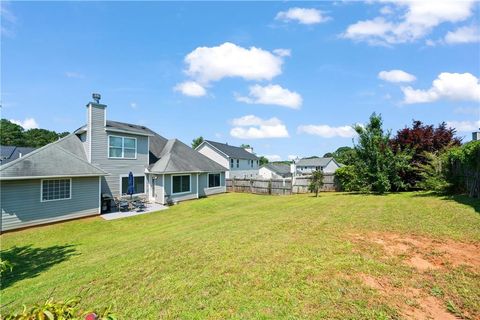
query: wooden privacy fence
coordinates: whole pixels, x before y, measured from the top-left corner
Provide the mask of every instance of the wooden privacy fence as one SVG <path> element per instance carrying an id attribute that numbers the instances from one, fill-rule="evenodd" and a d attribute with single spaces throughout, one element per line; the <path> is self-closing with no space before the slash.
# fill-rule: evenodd
<path id="1" fill-rule="evenodd" d="M 257 178 L 253 179 L 226 179 L 227 192 L 242 192 L 259 194 L 288 195 L 294 193 L 309 193 L 308 187 L 312 176 L 298 176 L 293 179 L 293 185 L 291 178 L 285 179 L 261 179 Z M 338 188 L 335 182 L 334 174 L 324 174 L 324 185 L 320 191 L 336 191 Z"/>

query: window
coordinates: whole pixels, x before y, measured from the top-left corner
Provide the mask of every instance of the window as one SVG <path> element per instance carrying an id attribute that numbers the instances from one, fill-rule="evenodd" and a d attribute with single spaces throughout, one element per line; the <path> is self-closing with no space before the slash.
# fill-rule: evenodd
<path id="1" fill-rule="evenodd" d="M 253 162 L 255 161 L 251 160 L 250 161 L 251 166 L 253 169 Z"/>
<path id="2" fill-rule="evenodd" d="M 180 176 L 172 176 L 172 194 L 190 192 L 190 175 L 182 175 Z"/>
<path id="3" fill-rule="evenodd" d="M 41 180 L 41 196 L 42 202 L 46 201 L 50 201 L 67 199 L 71 199 L 71 179 L 50 179 L 46 180 Z"/>
<path id="4" fill-rule="evenodd" d="M 239 168 L 239 159 L 237 159 L 236 163 L 236 167 Z"/>
<path id="5" fill-rule="evenodd" d="M 234 166 L 234 159 L 230 159 L 230 165 L 232 169 Z"/>
<path id="6" fill-rule="evenodd" d="M 210 188 L 219 187 L 220 185 L 220 175 L 219 173 L 217 174 L 208 174 L 208 187 Z"/>
<path id="7" fill-rule="evenodd" d="M 109 136 L 109 158 L 132 159 L 136 159 L 137 147 L 137 142 L 136 138 L 132 138 L 116 136 Z"/>
<path id="8" fill-rule="evenodd" d="M 134 176 L 134 193 L 137 194 L 145 193 L 145 177 L 143 176 Z M 121 188 L 121 194 L 126 194 L 128 190 L 128 176 L 126 177 L 122 177 L 121 180 L 122 183 Z"/>

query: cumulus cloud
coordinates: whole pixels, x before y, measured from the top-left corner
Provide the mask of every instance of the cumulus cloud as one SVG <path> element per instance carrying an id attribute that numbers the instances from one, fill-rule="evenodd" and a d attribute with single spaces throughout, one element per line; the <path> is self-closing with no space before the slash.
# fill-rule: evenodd
<path id="1" fill-rule="evenodd" d="M 455 128 L 457 132 L 470 132 L 479 130 L 480 126 L 480 120 L 478 121 L 448 121 L 446 122 L 448 127 Z"/>
<path id="2" fill-rule="evenodd" d="M 433 82 L 431 88 L 426 90 L 416 89 L 410 87 L 403 87 L 402 89 L 404 96 L 404 103 L 408 104 L 423 103 L 428 103 L 443 99 L 473 101 L 480 101 L 480 83 L 478 78 L 469 73 L 451 73 L 443 72 Z"/>
<path id="3" fill-rule="evenodd" d="M 210 82 L 217 81 L 227 77 L 239 77 L 248 80 L 270 80 L 274 77 L 281 74 L 283 61 L 281 57 L 263 49 L 254 47 L 244 48 L 231 43 L 227 42 L 215 47 L 198 47 L 186 56 L 185 61 L 187 67 L 185 71 L 187 75 L 201 84 L 206 84 Z"/>
<path id="4" fill-rule="evenodd" d="M 453 32 L 451 31 L 447 33 L 444 39 L 445 43 L 450 44 L 454 44 L 475 43 L 480 42 L 480 26 L 466 26 L 457 29 Z"/>
<path id="5" fill-rule="evenodd" d="M 177 84 L 174 88 L 175 91 L 180 92 L 186 96 L 197 97 L 206 96 L 206 89 L 196 82 L 192 81 L 185 81 L 185 82 Z"/>
<path id="6" fill-rule="evenodd" d="M 389 71 L 383 71 L 379 72 L 378 77 L 380 79 L 389 82 L 397 83 L 404 82 L 412 82 L 416 80 L 416 77 L 413 75 L 401 70 L 391 70 Z"/>
<path id="7" fill-rule="evenodd" d="M 26 130 L 32 129 L 39 128 L 39 126 L 37 122 L 34 118 L 27 118 L 23 120 L 24 121 L 20 120 L 10 119 L 11 122 L 21 126 L 22 127 Z"/>
<path id="8" fill-rule="evenodd" d="M 268 159 L 268 160 L 272 162 L 277 161 L 281 161 L 281 156 L 279 155 L 264 155 L 264 157 Z"/>
<path id="9" fill-rule="evenodd" d="M 249 96 L 236 96 L 237 101 L 243 102 L 251 104 L 256 104 L 277 105 L 286 107 L 294 109 L 298 109 L 302 104 L 302 99 L 301 95 L 296 92 L 283 88 L 278 85 L 274 85 L 270 84 L 265 86 L 258 85 L 254 85 L 249 87 Z"/>
<path id="10" fill-rule="evenodd" d="M 297 129 L 297 133 L 304 133 L 312 135 L 315 135 L 326 138 L 340 137 L 345 138 L 350 138 L 356 136 L 356 133 L 352 126 L 344 126 L 334 127 L 327 125 L 300 125 Z"/>
<path id="11" fill-rule="evenodd" d="M 85 78 L 85 75 L 77 72 L 73 72 L 69 71 L 70 72 L 65 72 L 65 76 L 68 78 L 72 78 L 81 79 Z"/>
<path id="12" fill-rule="evenodd" d="M 280 119 L 273 117 L 265 120 L 253 115 L 248 115 L 243 117 L 234 119 L 232 121 L 233 127 L 230 132 L 230 136 L 241 139 L 251 139 L 274 138 L 280 138 L 289 137 L 288 131 L 286 127 Z"/>
<path id="13" fill-rule="evenodd" d="M 357 41 L 363 41 L 376 45 L 380 44 L 387 45 L 401 43 L 412 42 L 422 38 L 431 33 L 434 28 L 443 23 L 447 22 L 454 23 L 466 20 L 474 13 L 475 0 L 457 1 L 419 1 L 399 0 L 397 1 L 385 1 L 391 3 L 390 10 L 381 10 L 380 15 L 372 19 L 359 21 L 347 27 L 346 31 L 341 35 L 345 38 Z"/>
<path id="14" fill-rule="evenodd" d="M 286 22 L 295 21 L 299 23 L 308 25 L 322 23 L 327 21 L 331 19 L 331 18 L 327 16 L 321 11 L 317 9 L 309 8 L 303 8 L 295 7 L 285 11 L 278 12 L 275 19 L 280 20 Z"/>
<path id="15" fill-rule="evenodd" d="M 276 56 L 284 57 L 291 56 L 291 49 L 287 49 L 279 48 L 280 49 L 275 49 L 273 50 L 274 54 L 278 55 Z"/>

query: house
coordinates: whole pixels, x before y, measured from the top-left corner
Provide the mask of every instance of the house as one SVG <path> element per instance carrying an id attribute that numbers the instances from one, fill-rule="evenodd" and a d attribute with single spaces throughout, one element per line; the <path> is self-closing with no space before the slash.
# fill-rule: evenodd
<path id="1" fill-rule="evenodd" d="M 277 179 L 290 178 L 292 177 L 291 166 L 290 164 L 276 163 L 268 163 L 262 166 L 261 166 L 259 170 L 259 174 L 262 178 L 267 179 Z"/>
<path id="2" fill-rule="evenodd" d="M 7 146 L 0 146 L 0 165 L 5 164 L 23 156 L 35 150 L 36 148 L 27 147 Z"/>
<path id="3" fill-rule="evenodd" d="M 317 158 L 306 158 L 295 161 L 296 173 L 302 175 L 306 174 L 310 174 L 314 171 L 319 170 L 323 171 L 325 173 L 333 173 L 341 166 L 334 158 L 330 157 L 319 157 Z"/>
<path id="4" fill-rule="evenodd" d="M 149 201 L 163 204 L 197 198 L 226 191 L 225 182 L 226 168 L 213 161 L 176 139 L 168 140 L 146 127 L 122 122 L 106 120 L 106 105 L 99 103 L 99 95 L 94 95 L 95 102 L 87 103 L 87 123 L 69 135 L 57 141 L 0 166 L 1 207 L 2 213 L 1 227 L 2 231 L 99 214 L 101 210 L 101 201 L 104 196 L 118 197 L 127 193 L 129 172 L 133 172 L 135 193 L 145 195 Z"/>
<path id="5" fill-rule="evenodd" d="M 195 150 L 199 152 L 224 167 L 229 168 L 226 173 L 226 178 L 253 178 L 258 176 L 259 172 L 259 159 L 253 152 L 253 148 L 245 148 L 233 146 L 226 144 L 208 140 L 204 140 Z"/>

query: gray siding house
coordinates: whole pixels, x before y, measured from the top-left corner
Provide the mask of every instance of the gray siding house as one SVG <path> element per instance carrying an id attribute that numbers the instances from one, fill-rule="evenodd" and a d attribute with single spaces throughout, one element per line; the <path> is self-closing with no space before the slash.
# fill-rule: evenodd
<path id="1" fill-rule="evenodd" d="M 226 174 L 226 178 L 256 178 L 259 174 L 259 159 L 253 152 L 252 148 L 242 148 L 208 140 L 204 140 L 195 150 L 197 151 L 224 167 L 228 168 Z"/>
<path id="2" fill-rule="evenodd" d="M 87 104 L 87 124 L 66 137 L 29 153 L 17 159 L 0 166 L 1 208 L 2 214 L 1 231 L 11 230 L 24 227 L 99 214 L 101 210 L 101 198 L 105 195 L 119 197 L 127 193 L 129 171 L 134 174 L 135 194 L 145 195 L 149 201 L 163 204 L 197 198 L 226 191 L 225 182 L 225 173 L 227 169 L 176 139 L 168 140 L 146 127 L 122 122 L 106 120 L 106 106 L 98 101 Z"/>
<path id="3" fill-rule="evenodd" d="M 300 159 L 294 162 L 296 174 L 305 175 L 310 174 L 314 171 L 319 170 L 323 171 L 325 173 L 333 173 L 341 166 L 334 158 L 330 157 L 320 157 L 318 158 L 308 158 Z"/>

